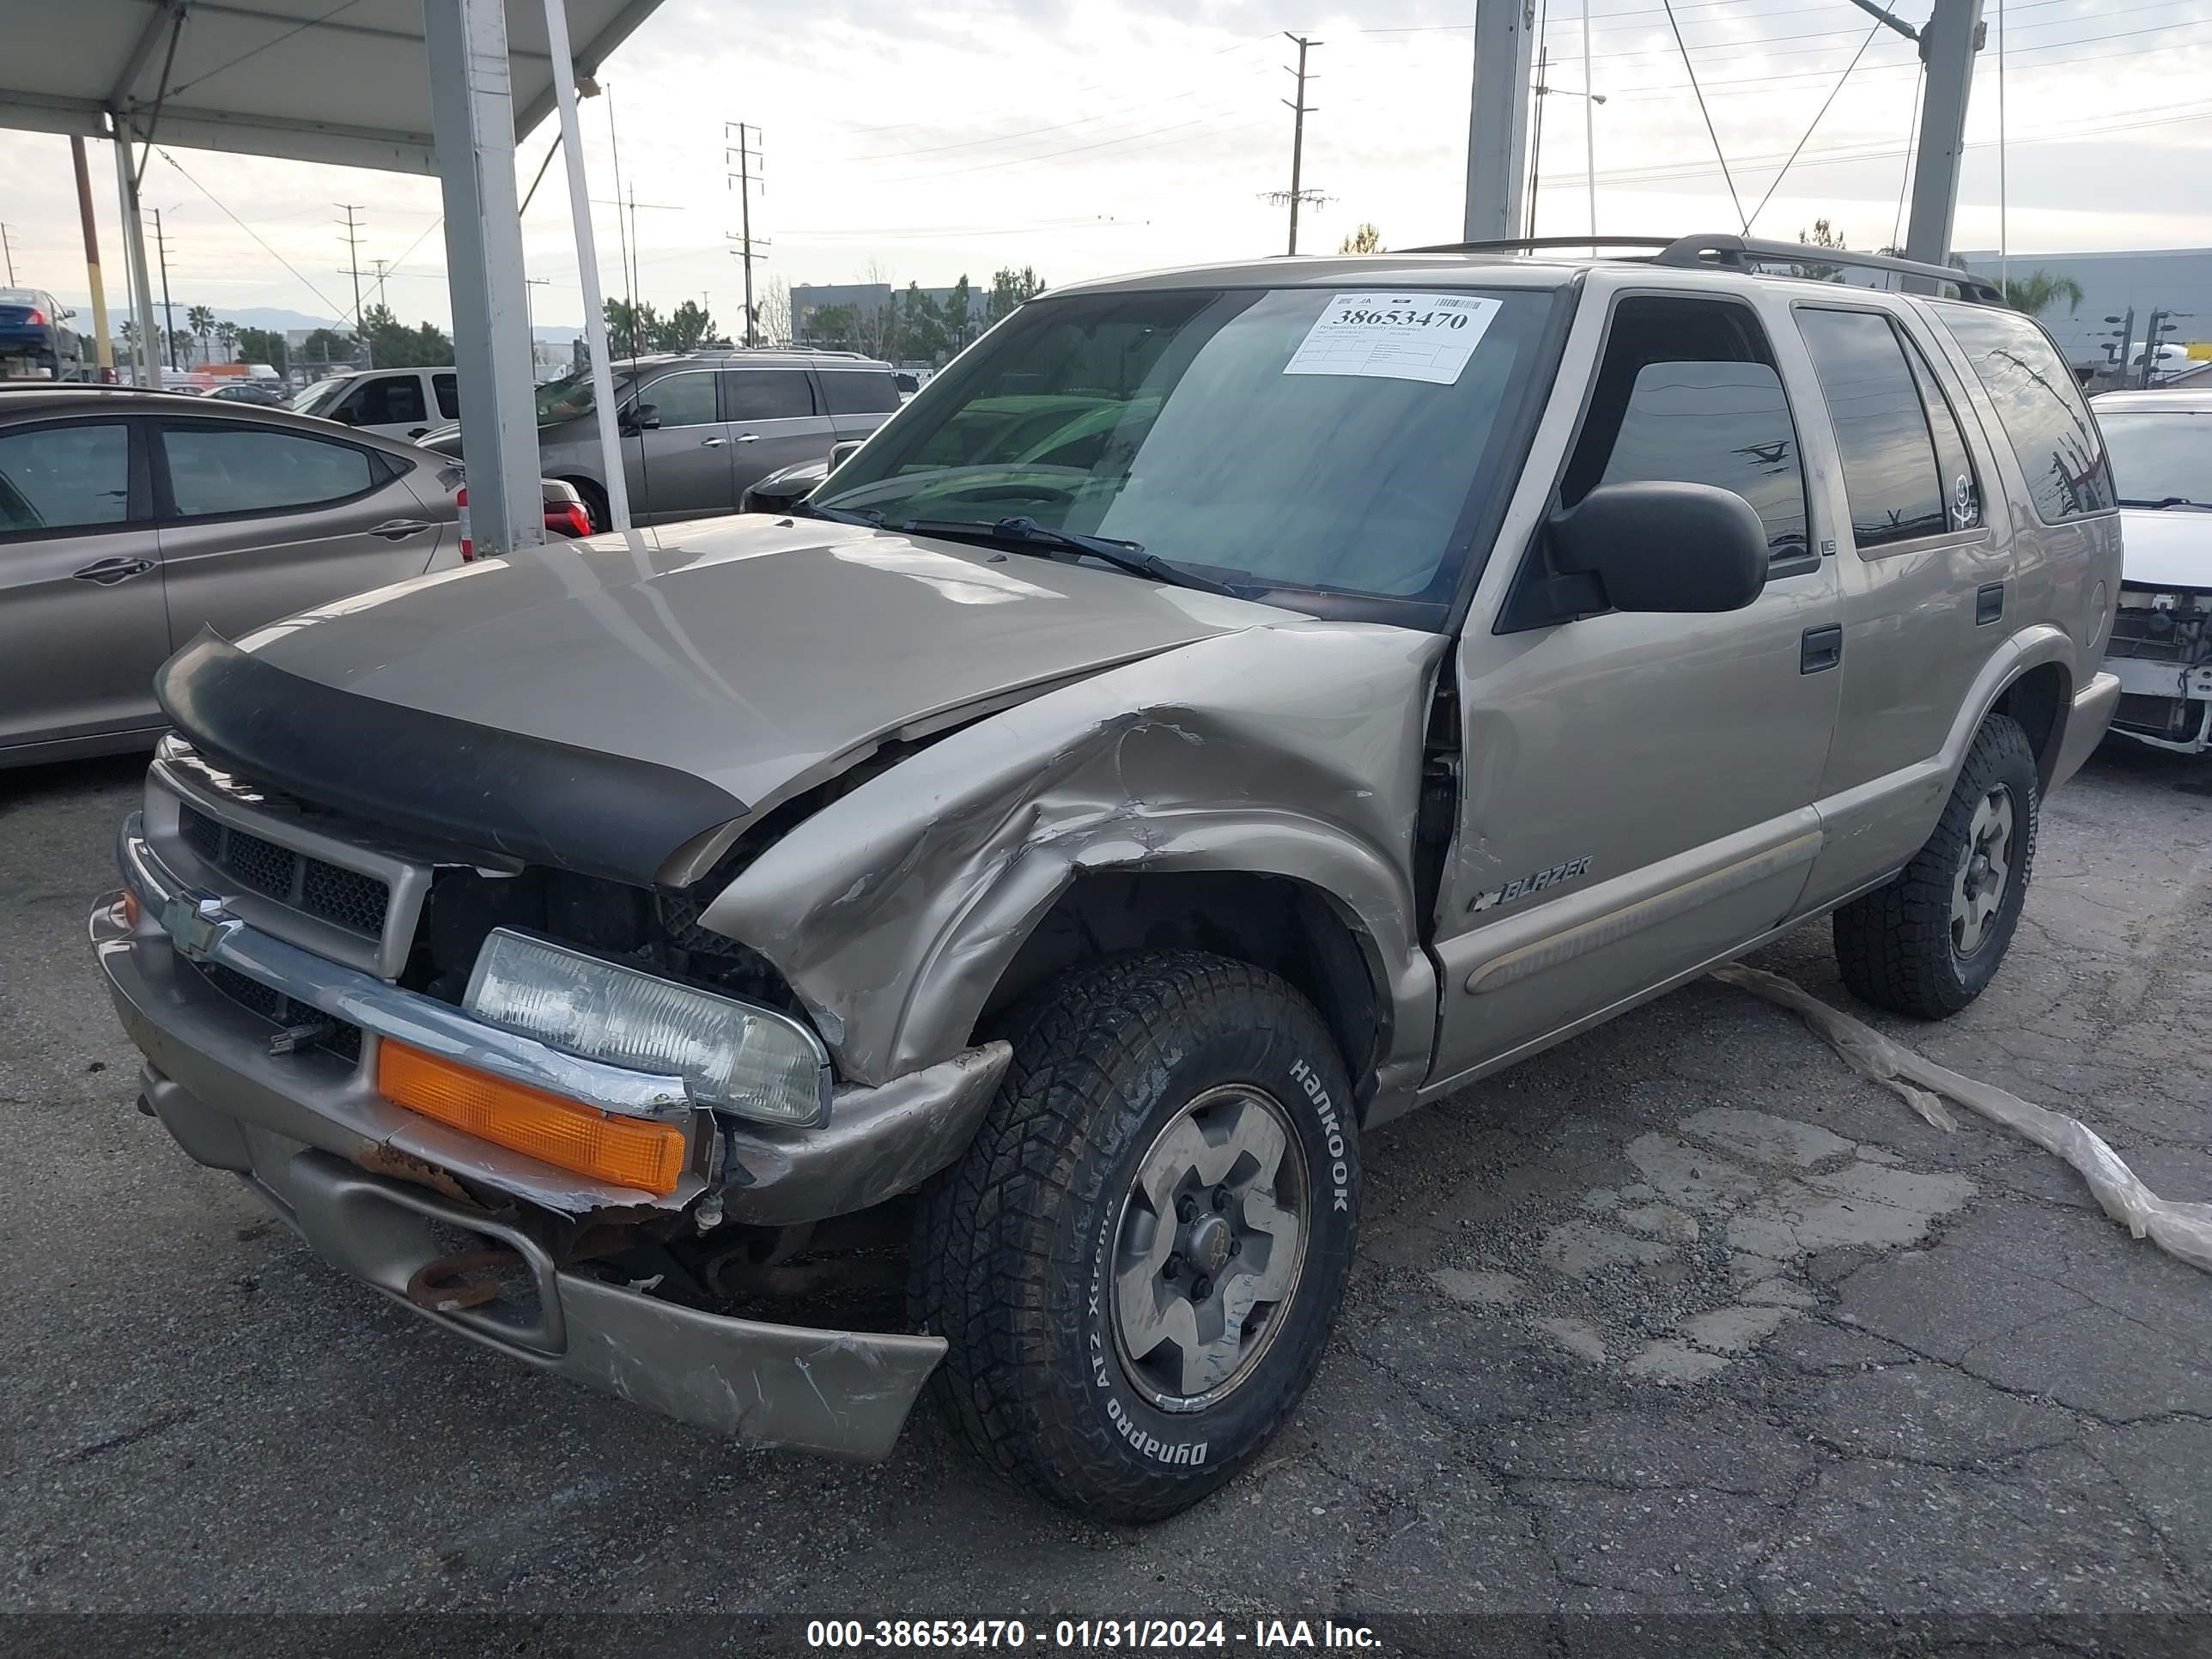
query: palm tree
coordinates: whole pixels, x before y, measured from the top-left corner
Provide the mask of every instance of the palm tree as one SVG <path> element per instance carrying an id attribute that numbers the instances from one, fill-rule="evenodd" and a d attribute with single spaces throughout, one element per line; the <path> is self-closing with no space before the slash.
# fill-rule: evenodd
<path id="1" fill-rule="evenodd" d="M 225 362 L 234 361 L 239 334 L 238 325 L 228 319 L 216 324 L 214 331 L 216 340 L 223 347 Z"/>
<path id="2" fill-rule="evenodd" d="M 208 339 L 215 326 L 216 319 L 211 308 L 203 305 L 188 307 L 187 320 L 191 332 L 198 337 L 200 343 L 200 361 L 204 364 L 209 361 Z"/>
<path id="3" fill-rule="evenodd" d="M 2069 316 L 2077 312 L 2086 295 L 2078 281 L 2066 275 L 2055 275 L 2039 269 L 2022 279 L 2008 279 L 2004 283 L 2005 300 L 2011 307 L 2031 316 L 2040 317 L 2059 299 L 2066 300 Z"/>

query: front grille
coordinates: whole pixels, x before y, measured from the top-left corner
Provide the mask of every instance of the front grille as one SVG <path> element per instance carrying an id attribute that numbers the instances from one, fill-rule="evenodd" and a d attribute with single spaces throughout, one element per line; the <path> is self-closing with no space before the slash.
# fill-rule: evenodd
<path id="1" fill-rule="evenodd" d="M 382 937 L 390 901 L 388 884 L 376 878 L 295 852 L 276 843 L 222 823 L 186 805 L 179 811 L 179 836 L 195 854 L 246 889 L 373 940 Z"/>
<path id="2" fill-rule="evenodd" d="M 2136 733 L 2173 740 L 2184 739 L 2192 734 L 2192 723 L 2200 705 L 2181 698 L 2143 694 L 2123 693 L 2112 722 L 2115 726 Z"/>
<path id="3" fill-rule="evenodd" d="M 311 1044 L 354 1064 L 359 1060 L 362 1034 L 359 1027 L 335 1019 L 220 963 L 194 963 L 213 988 L 235 1003 L 280 1029 L 323 1023 L 331 1029 Z"/>

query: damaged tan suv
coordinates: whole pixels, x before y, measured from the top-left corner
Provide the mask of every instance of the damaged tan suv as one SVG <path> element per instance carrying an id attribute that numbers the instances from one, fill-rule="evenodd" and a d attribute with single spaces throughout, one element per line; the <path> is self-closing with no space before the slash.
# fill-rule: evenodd
<path id="1" fill-rule="evenodd" d="M 1823 915 L 1852 990 L 1886 1008 L 1937 1018 L 1969 1003 L 1998 968 L 2022 909 L 2042 800 L 2099 741 L 2118 692 L 2098 666 L 2120 577 L 2119 522 L 2098 432 L 2047 336 L 1963 273 L 1823 253 L 1857 278 L 1905 276 L 1932 297 L 1763 272 L 1797 250 L 1709 235 L 1592 259 L 1518 245 L 1182 270 L 1061 289 L 1026 304 L 937 378 L 792 511 L 581 540 L 417 580 L 177 654 L 157 687 L 175 727 L 119 840 L 125 887 L 94 912 L 97 955 L 145 1065 L 143 1100 L 194 1160 L 240 1175 L 325 1259 L 459 1334 L 749 1444 L 882 1456 L 927 1381 L 985 1459 L 1066 1504 L 1123 1520 L 1172 1513 L 1243 1468 L 1297 1405 L 1337 1316 L 1360 1210 L 1363 1133 Z"/>

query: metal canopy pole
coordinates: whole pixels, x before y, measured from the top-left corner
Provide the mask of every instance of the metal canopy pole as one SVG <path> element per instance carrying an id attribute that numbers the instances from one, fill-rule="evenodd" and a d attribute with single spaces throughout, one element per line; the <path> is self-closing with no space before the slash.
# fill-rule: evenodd
<path id="1" fill-rule="evenodd" d="M 580 273 L 596 416 L 611 529 L 624 532 L 633 528 L 624 468 L 617 428 L 609 344 L 575 94 L 575 76 L 563 0 L 545 0 L 544 9 Z M 747 247 L 748 325 L 750 328 L 750 244 Z"/>
<path id="2" fill-rule="evenodd" d="M 424 0 L 424 16 L 437 166 L 441 182 L 448 265 L 473 539 L 479 551 L 497 557 L 544 544 L 543 510 L 515 170 L 514 117 L 503 0 Z"/>
<path id="3" fill-rule="evenodd" d="M 138 185 L 131 158 L 131 131 L 125 118 L 119 109 L 110 112 L 117 166 L 118 195 L 136 337 L 133 350 L 133 385 L 159 389 L 164 384 L 160 360 L 152 349 L 153 306 Z"/>
<path id="4" fill-rule="evenodd" d="M 1919 32 L 1921 52 L 1926 66 L 1925 89 L 1905 246 L 1908 258 L 1941 265 L 1948 261 L 1974 58 L 1982 34 L 1981 0 L 1935 0 L 1932 16 Z M 1923 279 L 1913 279 L 1911 287 L 1931 286 Z"/>
<path id="5" fill-rule="evenodd" d="M 1468 241 L 1511 240 L 1522 234 L 1523 191 L 1527 168 L 1527 137 L 1534 18 L 1533 0 L 1477 0 L 1474 69 L 1463 234 Z"/>

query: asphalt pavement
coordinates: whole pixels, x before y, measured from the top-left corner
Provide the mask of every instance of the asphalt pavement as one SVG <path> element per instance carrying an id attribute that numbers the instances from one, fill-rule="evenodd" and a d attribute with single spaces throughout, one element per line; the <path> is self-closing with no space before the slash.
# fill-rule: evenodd
<path id="1" fill-rule="evenodd" d="M 926 1407 L 882 1466 L 744 1453 L 444 1335 L 321 1264 L 232 1178 L 194 1166 L 134 1104 L 137 1066 L 88 959 L 83 926 L 143 765 L 129 760 L 0 774 L 0 1646 L 84 1652 L 118 1630 L 145 1651 L 190 1631 L 234 1653 L 270 1615 L 317 1614 L 321 1649 L 372 1632 L 481 1630 L 475 1650 L 596 1652 L 735 1627 L 695 1617 L 1019 1619 L 1037 1637 L 1063 1617 L 1221 1620 L 1228 1651 L 1363 1623 L 1400 1651 L 1863 1651 L 1893 1638 L 1910 1650 L 2203 1650 L 2212 1643 L 2212 1280 L 2106 1221 L 2068 1168 L 2009 1133 L 1971 1118 L 1945 1134 L 1854 1073 L 1786 1012 L 1705 981 L 1371 1136 L 1366 1148 L 1365 1229 L 1344 1321 L 1311 1395 L 1260 1465 L 1198 1510 L 1145 1530 L 1087 1524 L 986 1477 Z M 2109 750 L 2048 805 L 2024 924 L 1990 992 L 1956 1020 L 1932 1027 L 1855 1011 L 1943 1063 L 2090 1121 L 2161 1195 L 2212 1200 L 2212 766 Z M 1846 1007 L 1820 924 L 1753 958 Z M 803 1623 L 784 1622 L 726 1651 L 804 1651 Z"/>

